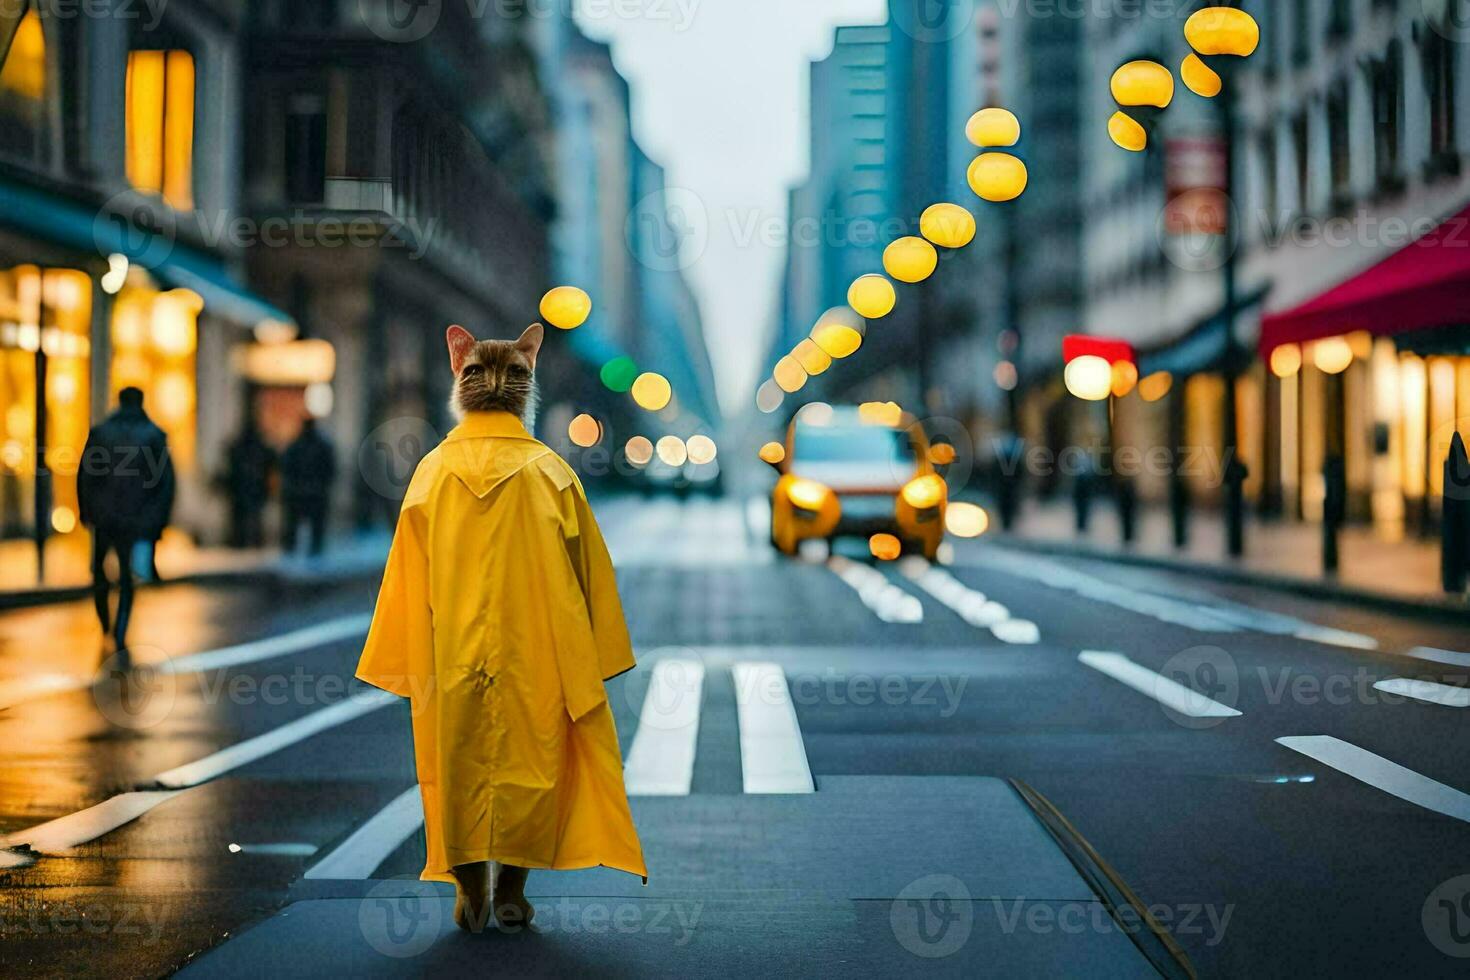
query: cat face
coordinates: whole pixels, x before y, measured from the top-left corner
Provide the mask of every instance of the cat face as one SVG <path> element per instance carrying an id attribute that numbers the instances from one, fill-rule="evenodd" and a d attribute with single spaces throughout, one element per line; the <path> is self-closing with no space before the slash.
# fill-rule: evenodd
<path id="1" fill-rule="evenodd" d="M 505 411 L 523 419 L 534 402 L 536 391 L 534 377 L 536 359 L 544 337 L 544 329 L 540 323 L 531 325 L 516 342 L 489 340 L 477 342 L 468 331 L 458 325 L 449 327 L 447 338 L 452 370 L 456 378 L 451 405 L 457 415 L 478 412 Z"/>

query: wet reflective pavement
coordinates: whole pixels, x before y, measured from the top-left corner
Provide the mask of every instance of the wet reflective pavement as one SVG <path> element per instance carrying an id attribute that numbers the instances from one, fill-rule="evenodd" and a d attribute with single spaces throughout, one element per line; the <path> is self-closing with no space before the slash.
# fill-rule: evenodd
<path id="1" fill-rule="evenodd" d="M 414 883 L 423 848 L 412 810 L 397 802 L 414 783 L 407 705 L 373 703 L 349 682 L 374 589 L 358 585 L 293 594 L 268 589 L 171 587 L 140 593 L 134 627 L 138 671 L 124 676 L 107 662 L 89 603 L 7 613 L 0 624 L 0 836 L 0 957 L 5 975 L 159 976 L 194 960 L 195 975 L 417 975 L 493 965 L 534 976 L 591 968 L 614 975 L 895 971 L 1155 975 L 1167 943 L 1106 913 L 1105 881 L 1008 781 L 1023 783 L 1053 805 L 1202 976 L 1277 975 L 1308 970 L 1459 976 L 1470 943 L 1452 917 L 1470 849 L 1462 710 L 1441 690 L 1467 684 L 1466 629 L 1101 563 L 1035 557 L 984 541 L 960 545 L 949 568 L 883 565 L 879 581 L 839 574 L 840 564 L 772 560 L 756 508 L 742 503 L 608 501 L 600 507 L 642 664 L 609 688 L 625 756 L 643 752 L 686 777 L 687 794 L 634 798 L 650 864 L 650 886 L 608 870 L 531 876 L 545 918 L 538 936 L 458 936 L 445 919 L 446 891 Z M 750 777 L 801 761 L 814 793 L 752 793 Z M 1358 768 L 1302 752 L 1311 736 L 1348 744 L 1369 760 Z M 919 622 L 886 621 L 879 613 L 891 588 L 919 604 Z M 775 687 L 753 692 L 744 682 L 759 665 L 777 664 Z M 310 874 L 331 855 L 335 877 Z M 180 660 L 227 647 L 226 658 Z"/>

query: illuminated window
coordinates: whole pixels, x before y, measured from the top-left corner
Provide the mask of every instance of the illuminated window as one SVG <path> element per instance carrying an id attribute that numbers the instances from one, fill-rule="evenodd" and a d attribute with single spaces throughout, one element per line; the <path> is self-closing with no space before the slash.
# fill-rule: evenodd
<path id="1" fill-rule="evenodd" d="M 130 53 L 126 82 L 127 174 L 130 182 L 140 190 L 159 194 L 173 207 L 182 210 L 193 208 L 192 166 L 195 102 L 195 64 L 189 52 L 177 51 L 135 51 Z"/>
<path id="2" fill-rule="evenodd" d="M 0 88 L 23 98 L 38 101 L 43 98 L 45 91 L 46 70 L 45 59 L 46 55 L 44 32 L 40 18 L 35 11 L 30 11 L 20 22 L 15 32 L 9 52 L 0 71 Z M 0 36 L 3 36 L 3 26 L 0 26 Z"/>
<path id="3" fill-rule="evenodd" d="M 41 18 L 33 11 L 21 17 L 17 12 L 4 10 L 6 5 L 0 3 L 0 50 L 3 63 L 0 67 L 0 154 L 36 161 L 41 156 L 46 143 L 46 40 Z"/>

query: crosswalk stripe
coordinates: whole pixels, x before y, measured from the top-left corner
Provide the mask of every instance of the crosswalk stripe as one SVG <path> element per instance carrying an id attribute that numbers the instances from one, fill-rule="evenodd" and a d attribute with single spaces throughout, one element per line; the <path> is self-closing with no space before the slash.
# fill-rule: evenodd
<path id="1" fill-rule="evenodd" d="M 28 846 L 37 853 L 49 854 L 62 853 L 72 848 L 96 839 L 136 819 L 160 804 L 180 794 L 178 790 L 121 793 L 93 806 L 1 838 L 0 846 L 10 848 Z"/>
<path id="2" fill-rule="evenodd" d="M 1085 651 L 1078 656 L 1082 663 L 1153 699 L 1178 714 L 1194 718 L 1220 718 L 1241 716 L 1241 712 L 1214 700 L 1134 662 L 1123 654 L 1097 651 Z"/>
<path id="3" fill-rule="evenodd" d="M 1407 655 L 1414 658 L 1445 665 L 1470 668 L 1470 653 L 1458 652 L 1423 646 L 1418 646 L 1408 651 Z"/>
<path id="4" fill-rule="evenodd" d="M 900 571 L 931 596 L 952 610 L 971 625 L 989 630 L 997 639 L 1010 644 L 1029 645 L 1039 643 L 1039 630 L 1034 622 L 1013 616 L 1007 607 L 966 586 L 946 570 L 917 555 L 900 562 Z"/>
<path id="5" fill-rule="evenodd" d="M 655 663 L 642 707 L 638 726 L 624 766 L 625 786 L 631 796 L 682 796 L 691 793 L 705 669 L 699 660 L 663 659 Z"/>
<path id="6" fill-rule="evenodd" d="M 1348 742 L 1329 736 L 1292 736 L 1277 738 L 1277 743 L 1384 792 L 1429 810 L 1470 823 L 1470 795 L 1443 784 Z"/>
<path id="7" fill-rule="evenodd" d="M 860 600 L 883 622 L 910 625 L 923 623 L 923 606 L 919 599 L 890 582 L 883 573 L 868 565 L 837 555 L 827 558 L 826 567 L 857 593 Z"/>
<path id="8" fill-rule="evenodd" d="M 424 823 L 421 789 L 416 785 L 402 793 L 355 831 L 323 859 L 307 870 L 304 877 L 308 879 L 349 880 L 365 880 Z"/>
<path id="9" fill-rule="evenodd" d="M 352 615 L 338 618 L 301 629 L 245 643 L 171 659 L 159 664 L 157 668 L 162 674 L 184 674 L 237 666 L 261 661 L 351 638 L 365 636 L 371 623 L 371 615 Z"/>
<path id="10" fill-rule="evenodd" d="M 778 664 L 767 662 L 740 662 L 733 666 L 736 694 L 744 792 L 751 794 L 804 794 L 814 792 L 815 788 L 799 726 L 784 672 Z"/>
<path id="11" fill-rule="evenodd" d="M 206 757 L 159 774 L 154 781 L 159 785 L 171 789 L 187 788 L 210 780 L 239 767 L 273 754 L 319 733 L 369 714 L 401 699 L 387 692 L 372 690 L 354 696 L 347 700 L 319 710 L 265 733 L 219 751 Z"/>
<path id="12" fill-rule="evenodd" d="M 1457 708 L 1470 708 L 1470 688 L 1442 684 L 1422 679 L 1393 678 L 1373 684 L 1375 689 L 1428 703 Z"/>

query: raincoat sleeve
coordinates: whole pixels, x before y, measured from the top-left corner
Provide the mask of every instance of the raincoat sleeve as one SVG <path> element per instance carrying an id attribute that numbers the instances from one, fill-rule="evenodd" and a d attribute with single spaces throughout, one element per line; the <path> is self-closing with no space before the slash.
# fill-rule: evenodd
<path id="1" fill-rule="evenodd" d="M 569 543 L 590 616 L 598 654 L 600 674 L 605 681 L 633 669 L 636 663 L 618 592 L 613 564 L 591 508 L 581 487 L 574 486 L 576 535 Z"/>
<path id="2" fill-rule="evenodd" d="M 356 675 L 362 681 L 401 697 L 422 696 L 428 692 L 432 669 L 432 621 L 428 557 L 426 547 L 426 520 L 422 507 L 406 506 L 401 513 L 388 559 L 372 623 Z"/>

